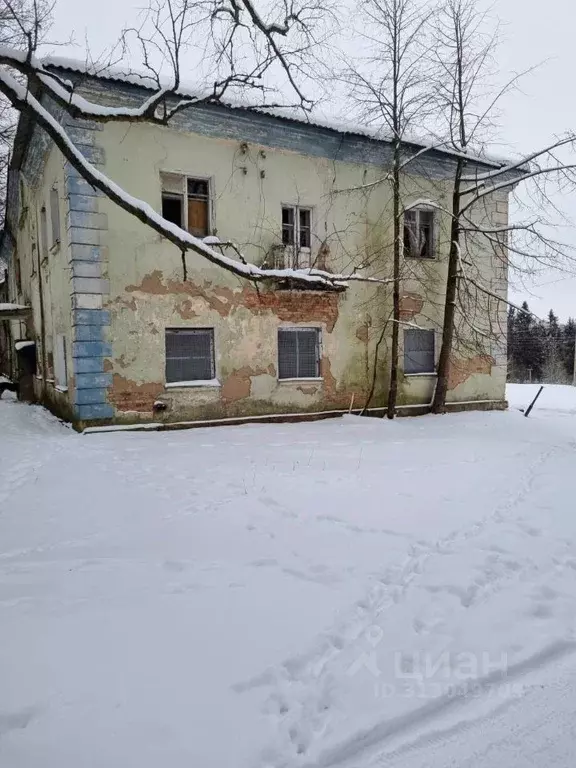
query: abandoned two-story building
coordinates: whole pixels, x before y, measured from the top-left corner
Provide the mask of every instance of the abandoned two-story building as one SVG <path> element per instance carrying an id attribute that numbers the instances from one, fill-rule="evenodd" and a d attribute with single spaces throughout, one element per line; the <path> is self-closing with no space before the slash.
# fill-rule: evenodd
<path id="1" fill-rule="evenodd" d="M 288 284 L 260 288 L 206 261 L 200 254 L 188 253 L 185 280 L 180 250 L 84 182 L 38 127 L 20 119 L 10 172 L 6 222 L 1 252 L 8 265 L 9 301 L 31 308 L 27 317 L 10 320 L 10 342 L 35 341 L 36 367 L 34 387 L 38 398 L 78 425 L 147 422 L 175 422 L 291 413 L 310 414 L 362 407 L 372 391 L 371 407 L 384 407 L 388 388 L 391 284 L 351 281 L 343 291 L 301 290 Z M 246 259 L 260 266 L 317 267 L 345 275 L 357 269 L 384 280 L 391 277 L 392 205 L 389 184 L 376 183 L 390 166 L 391 144 L 352 127 L 333 127 L 230 106 L 200 104 L 177 115 L 169 127 L 146 123 L 90 122 L 63 117 L 69 134 L 84 155 L 120 186 L 196 236 L 235 242 Z M 450 153 L 431 149 L 406 169 L 402 198 L 412 205 L 404 220 L 400 405 L 428 404 L 433 393 L 442 322 L 450 223 L 432 200 L 448 208 L 455 159 Z M 506 363 L 502 340 L 481 351 L 464 344 L 454 349 L 449 389 L 449 405 L 503 406 L 505 399 Z M 78 81 L 78 92 L 105 105 L 135 105 L 147 98 L 147 89 L 116 77 L 92 77 L 61 61 L 56 71 Z M 507 278 L 504 264 L 489 248 L 474 255 L 494 294 L 506 296 Z M 507 224 L 507 191 L 498 191 L 482 209 L 494 225 Z M 505 305 L 494 302 L 485 323 L 505 327 Z M 483 171 L 497 163 L 479 159 L 468 164 Z"/>

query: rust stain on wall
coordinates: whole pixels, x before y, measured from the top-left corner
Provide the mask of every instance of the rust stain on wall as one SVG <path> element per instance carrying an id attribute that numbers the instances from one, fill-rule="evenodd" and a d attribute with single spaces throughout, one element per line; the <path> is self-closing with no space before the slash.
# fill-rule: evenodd
<path id="1" fill-rule="evenodd" d="M 281 320 L 287 322 L 297 322 L 308 321 L 325 323 L 328 332 L 332 332 L 338 316 L 338 305 L 339 295 L 333 292 L 280 290 L 258 292 L 251 286 L 246 286 L 239 292 L 220 286 L 213 286 L 210 282 L 203 287 L 191 282 L 181 282 L 169 279 L 163 283 L 161 270 L 156 270 L 144 277 L 140 285 L 130 285 L 125 289 L 129 293 L 139 292 L 154 295 L 185 295 L 202 299 L 223 317 L 227 317 L 231 311 L 241 306 L 256 314 L 267 311 L 274 314 Z M 191 311 L 192 303 L 182 302 L 179 311 Z"/>
<path id="2" fill-rule="evenodd" d="M 364 325 L 359 327 L 356 331 L 356 338 L 363 343 L 367 345 L 369 338 L 369 332 L 368 325 Z"/>
<path id="3" fill-rule="evenodd" d="M 160 382 L 138 384 L 118 374 L 114 374 L 112 386 L 108 394 L 109 401 L 120 411 L 128 411 L 151 412 L 153 409 L 153 404 L 156 399 L 164 390 L 164 384 Z"/>
<path id="4" fill-rule="evenodd" d="M 308 385 L 310 386 L 298 386 L 297 389 L 299 391 L 306 395 L 311 395 L 317 393 L 318 389 L 318 386 L 314 386 Z"/>
<path id="5" fill-rule="evenodd" d="M 222 386 L 221 395 L 223 400 L 229 402 L 234 402 L 249 397 L 251 392 L 252 377 L 268 373 L 268 369 L 254 369 L 248 366 L 244 366 L 231 372 L 226 378 Z"/>
<path id="6" fill-rule="evenodd" d="M 114 300 L 110 303 L 113 305 L 129 309 L 133 311 L 137 311 L 137 305 L 136 301 L 134 297 L 127 299 L 123 297 L 119 297 Z"/>
<path id="7" fill-rule="evenodd" d="M 453 358 L 450 363 L 448 382 L 448 389 L 451 390 L 463 383 L 469 378 L 474 375 L 480 374 L 491 375 L 492 367 L 496 362 L 493 357 L 486 355 L 479 355 L 474 357 L 465 359 L 459 359 Z"/>
<path id="8" fill-rule="evenodd" d="M 409 321 L 422 311 L 424 301 L 423 297 L 415 293 L 405 293 L 400 300 L 400 319 L 404 321 Z"/>
<path id="9" fill-rule="evenodd" d="M 343 408 L 348 406 L 350 402 L 353 392 L 356 396 L 363 395 L 362 390 L 358 388 L 350 389 L 346 387 L 339 387 L 337 381 L 331 371 L 331 364 L 328 357 L 323 357 L 321 363 L 321 374 L 323 378 L 323 399 L 327 402 L 335 406 Z"/>
<path id="10" fill-rule="evenodd" d="M 193 309 L 193 304 L 190 299 L 186 299 L 181 303 L 177 309 L 178 314 L 182 319 L 189 320 L 196 318 L 199 315 Z"/>

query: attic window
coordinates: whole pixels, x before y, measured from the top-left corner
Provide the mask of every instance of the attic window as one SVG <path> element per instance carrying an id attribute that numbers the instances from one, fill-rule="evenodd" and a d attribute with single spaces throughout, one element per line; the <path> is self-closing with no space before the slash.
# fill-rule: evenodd
<path id="1" fill-rule="evenodd" d="M 405 211 L 404 216 L 404 253 L 405 257 L 414 258 L 426 258 L 431 259 L 435 257 L 434 246 L 434 211 L 424 208 L 416 208 Z"/>
<path id="2" fill-rule="evenodd" d="M 210 189 L 208 180 L 189 177 L 183 175 L 167 173 L 161 173 L 162 189 L 162 216 L 169 221 L 186 230 L 197 237 L 206 237 L 210 232 Z"/>

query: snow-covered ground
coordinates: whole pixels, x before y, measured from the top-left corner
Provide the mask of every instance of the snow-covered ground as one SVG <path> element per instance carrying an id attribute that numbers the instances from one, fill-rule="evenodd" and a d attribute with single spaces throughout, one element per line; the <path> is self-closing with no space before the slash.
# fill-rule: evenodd
<path id="1" fill-rule="evenodd" d="M 573 766 L 576 744 L 576 389 L 548 387 L 528 420 L 518 409 L 529 404 L 536 387 L 511 387 L 508 413 L 475 413 L 386 421 L 353 417 L 307 424 L 251 425 L 177 432 L 76 434 L 39 408 L 19 404 L 6 393 L 0 403 L 0 765 L 10 768 L 258 768 L 399 766 L 403 768 Z"/>

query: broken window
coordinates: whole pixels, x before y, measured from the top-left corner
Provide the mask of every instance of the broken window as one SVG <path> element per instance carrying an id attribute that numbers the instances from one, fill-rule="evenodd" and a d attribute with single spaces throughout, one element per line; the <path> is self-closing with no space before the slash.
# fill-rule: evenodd
<path id="1" fill-rule="evenodd" d="M 282 242 L 285 247 L 285 268 L 305 268 L 311 266 L 311 209 L 297 206 L 287 206 L 282 206 Z"/>
<path id="2" fill-rule="evenodd" d="M 433 330 L 415 329 L 412 328 L 404 330 L 404 374 L 422 374 L 435 372 L 435 334 Z"/>
<path id="3" fill-rule="evenodd" d="M 288 328 L 284 327 L 278 329 L 278 361 L 279 379 L 319 378 L 320 373 L 320 328 L 302 328 L 298 327 Z"/>
<path id="4" fill-rule="evenodd" d="M 60 243 L 61 234 L 60 227 L 60 213 L 58 189 L 55 187 L 50 190 L 50 213 L 51 221 L 52 243 L 52 247 Z"/>
<path id="5" fill-rule="evenodd" d="M 416 258 L 434 258 L 434 211 L 423 208 L 416 208 L 405 211 L 404 216 L 404 253 L 405 257 Z"/>
<path id="6" fill-rule="evenodd" d="M 204 237 L 210 234 L 210 196 L 209 181 L 205 179 L 197 179 L 177 174 L 161 173 L 162 187 L 162 216 L 169 221 L 186 230 L 197 237 Z"/>
<path id="7" fill-rule="evenodd" d="M 176 328 L 174 329 L 166 329 L 165 335 L 166 355 L 166 383 L 186 383 L 194 381 L 209 381 L 215 379 L 214 328 Z"/>

